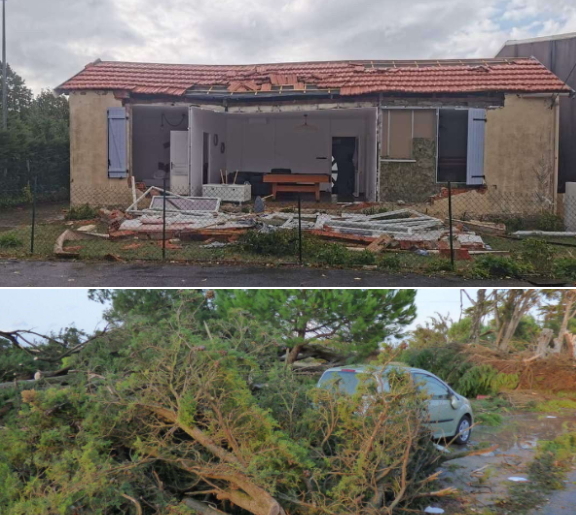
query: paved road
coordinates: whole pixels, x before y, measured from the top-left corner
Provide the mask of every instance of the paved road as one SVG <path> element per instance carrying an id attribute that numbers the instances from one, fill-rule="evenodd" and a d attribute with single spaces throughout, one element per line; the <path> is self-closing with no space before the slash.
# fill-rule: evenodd
<path id="1" fill-rule="evenodd" d="M 552 493 L 550 497 L 550 502 L 542 508 L 538 510 L 531 511 L 529 515 L 573 515 L 576 511 L 576 471 L 573 471 L 567 478 L 566 490 L 562 490 Z"/>
<path id="2" fill-rule="evenodd" d="M 168 264 L 163 265 L 149 264 L 94 263 L 62 261 L 0 260 L 0 287 L 207 287 L 427 287 L 492 286 L 500 285 L 506 287 L 520 286 L 529 287 L 528 283 L 516 280 L 467 280 L 457 277 L 428 277 L 414 274 L 404 275 L 395 275 L 373 270 L 331 270 L 293 267 L 274 268 L 250 266 L 207 266 Z"/>

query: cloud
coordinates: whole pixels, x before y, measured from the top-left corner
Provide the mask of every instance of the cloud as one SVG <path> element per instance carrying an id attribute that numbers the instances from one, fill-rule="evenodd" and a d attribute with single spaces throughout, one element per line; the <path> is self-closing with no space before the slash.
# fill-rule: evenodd
<path id="1" fill-rule="evenodd" d="M 241 63 L 341 59 L 394 59 L 493 56 L 506 40 L 576 30 L 576 6 L 572 0 L 487 0 L 483 2 L 464 0 L 245 0 L 165 0 L 161 2 L 154 0 L 30 0 L 8 2 L 8 57 L 13 67 L 37 93 L 43 87 L 54 87 L 79 71 L 86 64 L 97 58 L 115 60 L 202 63 Z"/>

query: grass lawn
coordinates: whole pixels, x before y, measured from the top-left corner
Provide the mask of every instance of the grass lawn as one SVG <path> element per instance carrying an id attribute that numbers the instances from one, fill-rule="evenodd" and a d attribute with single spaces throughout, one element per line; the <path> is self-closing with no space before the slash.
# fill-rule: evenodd
<path id="1" fill-rule="evenodd" d="M 304 248 L 303 263 L 309 266 L 325 266 L 353 268 L 376 268 L 390 272 L 401 273 L 415 272 L 430 275 L 453 273 L 468 277 L 474 275 L 474 261 L 457 261 L 455 271 L 451 270 L 450 260 L 436 255 L 421 256 L 411 252 L 384 252 L 370 256 L 367 252 L 341 251 L 338 244 L 328 244 L 307 235 L 307 243 Z M 282 265 L 298 263 L 297 244 L 289 244 L 285 252 L 255 253 L 239 244 L 233 244 L 220 248 L 203 248 L 205 242 L 191 241 L 177 242 L 179 248 L 171 249 L 169 243 L 166 252 L 166 260 L 172 261 L 209 263 L 213 264 L 242 263 L 265 265 Z M 54 245 L 59 235 L 66 229 L 75 229 L 92 222 L 86 221 L 67 222 L 56 221 L 51 223 L 39 223 L 35 229 L 34 254 L 30 253 L 31 227 L 24 225 L 0 232 L 0 258 L 26 258 L 57 259 L 54 253 Z M 116 241 L 99 239 L 68 241 L 64 249 L 79 254 L 81 260 L 100 260 L 104 259 L 134 261 L 141 260 L 162 261 L 162 249 L 160 240 L 142 240 L 129 238 Z M 522 261 L 523 242 L 494 236 L 483 236 L 484 241 L 494 250 L 509 251 L 514 261 Z M 576 248 L 552 245 L 550 249 L 554 260 L 562 258 L 576 259 Z M 96 221 L 96 232 L 107 234 L 107 226 Z M 317 246 L 328 245 L 324 254 L 314 255 Z M 576 238 L 565 238 L 562 243 L 576 243 Z M 331 259 L 336 250 L 338 260 Z"/>

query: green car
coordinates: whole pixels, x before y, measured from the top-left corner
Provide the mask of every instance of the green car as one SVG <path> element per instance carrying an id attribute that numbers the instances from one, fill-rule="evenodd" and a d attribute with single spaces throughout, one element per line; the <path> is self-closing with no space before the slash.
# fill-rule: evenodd
<path id="1" fill-rule="evenodd" d="M 461 396 L 435 375 L 425 370 L 405 366 L 398 364 L 379 368 L 365 365 L 336 367 L 326 370 L 316 386 L 327 389 L 337 385 L 340 391 L 350 394 L 354 393 L 360 381 L 358 374 L 364 374 L 370 370 L 376 370 L 375 374 L 381 374 L 381 380 L 376 381 L 379 390 L 383 388 L 388 391 L 388 374 L 392 371 L 403 372 L 409 376 L 417 388 L 429 395 L 428 404 L 429 426 L 434 438 L 441 438 L 454 439 L 454 443 L 465 446 L 470 440 L 473 421 L 473 415 L 470 403 L 465 397 Z"/>

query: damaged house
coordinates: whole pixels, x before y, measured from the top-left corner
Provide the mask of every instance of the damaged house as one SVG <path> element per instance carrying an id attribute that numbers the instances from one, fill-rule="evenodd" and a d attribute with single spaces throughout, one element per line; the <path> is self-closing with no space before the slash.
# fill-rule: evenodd
<path id="1" fill-rule="evenodd" d="M 69 95 L 71 124 L 71 200 L 73 204 L 130 205 L 133 181 L 142 187 L 162 186 L 163 173 L 168 177 L 168 189 L 181 195 L 201 196 L 203 185 L 227 182 L 250 183 L 252 196 L 267 194 L 265 177 L 272 173 L 308 174 L 332 179 L 319 184 L 320 193 L 329 201 L 337 188 L 338 197 L 376 202 L 428 203 L 433 197 L 442 200 L 442 188 L 448 180 L 456 184 L 459 192 L 478 196 L 481 211 L 497 212 L 509 194 L 524 196 L 526 209 L 555 208 L 557 202 L 558 120 L 559 98 L 574 92 L 535 58 L 498 58 L 466 60 L 393 61 L 348 61 L 245 65 L 184 65 L 94 61 L 55 90 Z"/>

